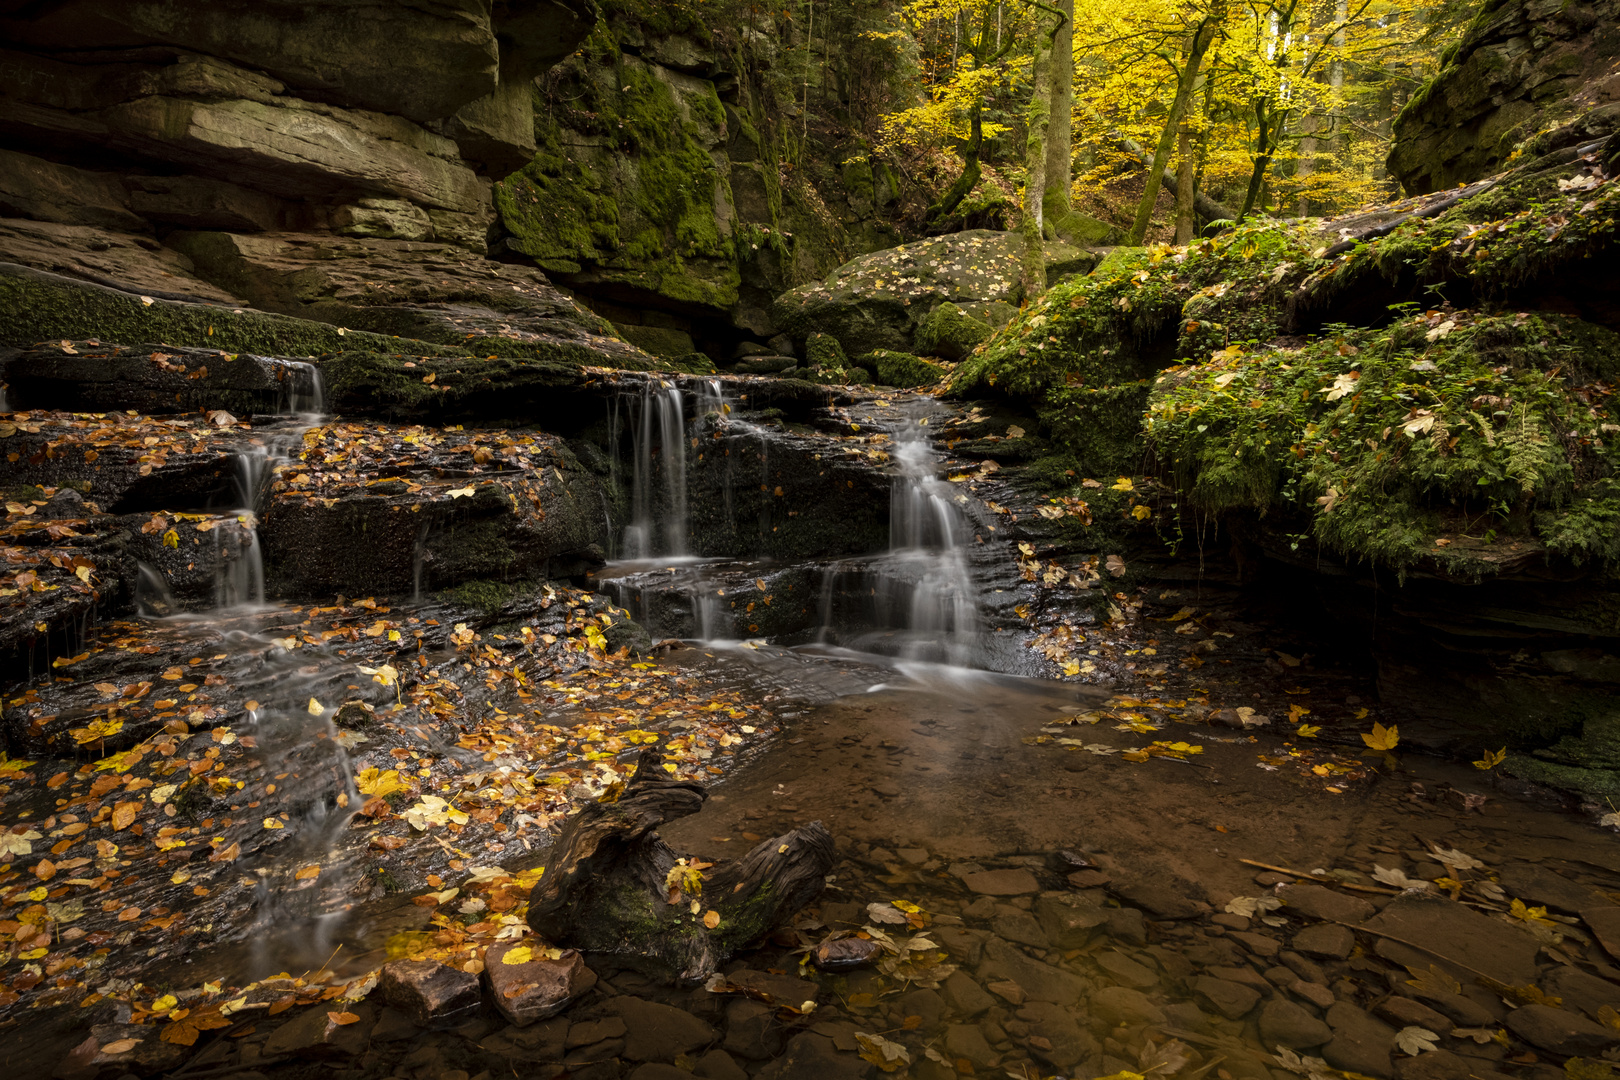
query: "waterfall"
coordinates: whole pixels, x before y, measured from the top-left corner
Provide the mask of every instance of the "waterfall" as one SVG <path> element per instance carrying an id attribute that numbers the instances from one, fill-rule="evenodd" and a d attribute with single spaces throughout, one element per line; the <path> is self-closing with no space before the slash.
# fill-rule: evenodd
<path id="1" fill-rule="evenodd" d="M 294 459 L 306 429 L 321 422 L 325 391 L 316 365 L 292 361 L 275 361 L 282 370 L 280 380 L 283 386 L 280 415 L 299 417 L 296 426 L 273 433 L 268 440 L 254 440 L 250 446 L 232 454 L 236 520 L 239 530 L 215 529 L 216 561 L 215 599 L 217 610 L 263 605 L 267 598 L 263 557 L 258 530 L 260 511 L 278 465 Z"/>
<path id="2" fill-rule="evenodd" d="M 857 629 L 854 637 L 863 648 L 912 660 L 971 667 L 978 658 L 981 642 L 979 613 L 969 559 L 970 527 L 956 504 L 953 486 L 941 479 L 940 459 L 930 440 L 926 416 L 916 415 L 893 433 L 893 459 L 898 469 L 891 490 L 890 551 L 876 557 L 843 561 L 825 570 L 820 601 L 821 628 L 817 639 L 825 643 L 837 639 L 839 622 Z"/>
<path id="3" fill-rule="evenodd" d="M 683 395 L 677 386 L 652 379 L 643 385 L 632 424 L 632 482 L 631 519 L 625 530 L 623 544 L 625 557 L 643 559 L 665 556 L 683 557 L 688 553 L 689 510 L 686 477 L 686 442 Z"/>

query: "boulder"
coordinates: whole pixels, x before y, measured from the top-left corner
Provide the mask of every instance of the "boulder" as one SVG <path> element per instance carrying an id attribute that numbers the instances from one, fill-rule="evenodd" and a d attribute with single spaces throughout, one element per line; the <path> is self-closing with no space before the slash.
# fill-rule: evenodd
<path id="1" fill-rule="evenodd" d="M 1479 971 L 1511 986 L 1535 983 L 1538 971 L 1535 958 L 1541 946 L 1532 935 L 1433 893 L 1406 892 L 1394 898 L 1365 926 L 1391 936 L 1378 938 L 1373 948 L 1378 954 L 1398 964 L 1422 970 L 1434 963 L 1458 978 L 1472 981 Z M 1424 949 L 1410 947 L 1390 938 L 1423 944 Z"/>

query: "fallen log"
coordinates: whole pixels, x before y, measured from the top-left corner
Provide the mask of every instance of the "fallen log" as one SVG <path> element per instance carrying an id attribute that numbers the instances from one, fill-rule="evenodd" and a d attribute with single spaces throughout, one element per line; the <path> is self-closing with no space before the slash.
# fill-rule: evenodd
<path id="1" fill-rule="evenodd" d="M 762 939 L 820 894 L 835 858 L 831 836 L 819 821 L 761 843 L 737 861 L 716 865 L 678 856 L 655 831 L 663 823 L 698 812 L 708 795 L 703 785 L 666 776 L 659 752 L 649 749 L 640 753 L 635 773 L 616 801 L 590 803 L 566 823 L 545 873 L 531 893 L 528 912 L 529 927 L 558 946 L 640 960 L 682 985 L 702 983 L 732 954 Z"/>

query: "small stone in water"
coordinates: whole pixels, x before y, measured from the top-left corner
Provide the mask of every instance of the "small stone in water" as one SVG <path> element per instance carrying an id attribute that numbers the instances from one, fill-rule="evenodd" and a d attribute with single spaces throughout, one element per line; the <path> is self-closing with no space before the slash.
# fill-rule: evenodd
<path id="1" fill-rule="evenodd" d="M 480 1000 L 478 976 L 432 961 L 398 960 L 385 965 L 381 970 L 378 987 L 385 1001 L 420 1026 L 452 1026 L 476 1013 Z"/>
<path id="2" fill-rule="evenodd" d="M 814 963 L 817 968 L 827 971 L 848 970 L 871 963 L 882 954 L 882 948 L 877 941 L 854 938 L 843 938 L 823 943 L 814 953 Z"/>

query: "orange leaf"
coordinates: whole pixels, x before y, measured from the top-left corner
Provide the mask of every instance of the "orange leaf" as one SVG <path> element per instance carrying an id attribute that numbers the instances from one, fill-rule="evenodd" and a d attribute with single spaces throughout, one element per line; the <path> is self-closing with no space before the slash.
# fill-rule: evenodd
<path id="1" fill-rule="evenodd" d="M 353 1024 L 358 1022 L 360 1018 L 358 1015 L 347 1012 L 328 1012 L 327 1016 L 334 1024 L 342 1026 Z"/>
<path id="2" fill-rule="evenodd" d="M 112 825 L 115 831 L 122 831 L 134 822 L 141 804 L 137 802 L 119 802 L 115 806 L 111 819 Z"/>
<path id="3" fill-rule="evenodd" d="M 240 847 L 239 843 L 234 842 L 226 847 L 216 849 L 209 857 L 209 862 L 232 862 L 240 855 Z"/>
<path id="4" fill-rule="evenodd" d="M 142 912 L 140 908 L 136 907 L 130 907 L 120 911 L 117 917 L 117 921 L 122 922 L 131 922 L 139 918 Z"/>
<path id="5" fill-rule="evenodd" d="M 321 869 L 319 864 L 315 864 L 301 868 L 295 874 L 295 880 L 309 880 L 318 877 Z"/>
<path id="6" fill-rule="evenodd" d="M 717 928 L 721 920 L 720 912 L 711 909 L 704 914 L 703 921 L 704 925 L 711 930 Z"/>

